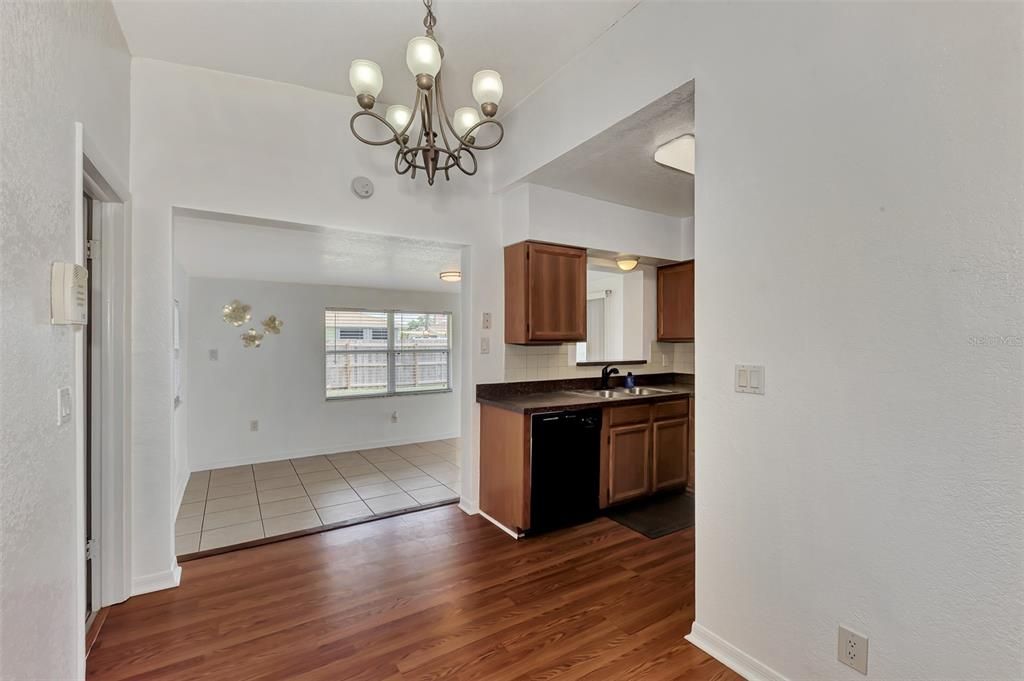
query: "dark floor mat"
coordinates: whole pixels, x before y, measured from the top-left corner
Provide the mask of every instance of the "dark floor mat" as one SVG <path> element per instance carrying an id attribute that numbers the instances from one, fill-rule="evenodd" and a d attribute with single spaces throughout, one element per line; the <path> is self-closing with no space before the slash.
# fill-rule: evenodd
<path id="1" fill-rule="evenodd" d="M 694 526 L 695 520 L 694 497 L 689 494 L 672 494 L 635 502 L 608 510 L 605 514 L 611 519 L 652 539 L 660 537 Z"/>

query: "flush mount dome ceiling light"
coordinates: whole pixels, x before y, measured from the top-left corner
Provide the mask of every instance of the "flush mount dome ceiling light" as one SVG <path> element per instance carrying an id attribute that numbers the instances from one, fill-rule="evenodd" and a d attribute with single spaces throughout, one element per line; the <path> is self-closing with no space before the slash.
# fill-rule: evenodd
<path id="1" fill-rule="evenodd" d="M 695 137 L 691 134 L 686 134 L 661 146 L 656 149 L 654 157 L 656 163 L 694 175 L 695 170 Z"/>
<path id="2" fill-rule="evenodd" d="M 369 60 L 357 59 L 352 62 L 349 75 L 357 101 L 363 110 L 355 113 L 350 120 L 350 127 L 354 136 L 362 142 L 373 146 L 397 145 L 394 167 L 399 175 L 409 173 L 414 180 L 419 169 L 426 174 L 428 184 L 432 186 L 439 170 L 448 181 L 451 169 L 457 169 L 470 176 L 477 172 L 477 161 L 474 152 L 493 148 L 501 142 L 504 133 L 502 124 L 494 119 L 503 93 L 502 77 L 494 70 L 481 70 L 475 74 L 472 83 L 472 95 L 481 108 L 462 107 L 455 110 L 453 118 L 449 119 L 444 100 L 442 85 L 443 50 L 434 37 L 436 18 L 432 11 L 432 0 L 422 0 L 427 12 L 422 24 L 426 27 L 426 35 L 415 37 L 407 44 L 406 61 L 417 87 L 412 108 L 402 105 L 388 106 L 383 117 L 372 110 L 383 85 L 383 76 L 379 65 Z M 372 140 L 358 134 L 355 125 L 358 118 L 371 117 L 385 126 L 391 134 L 383 139 Z M 477 144 L 476 131 L 487 123 L 496 126 L 498 138 L 485 144 Z"/>
<path id="3" fill-rule="evenodd" d="M 439 274 L 440 279 L 443 281 L 452 283 L 461 281 L 462 276 L 460 271 L 454 270 L 452 271 L 444 271 Z"/>
<path id="4" fill-rule="evenodd" d="M 638 257 L 630 256 L 623 256 L 616 259 L 616 264 L 620 270 L 627 272 L 636 269 L 639 263 Z"/>

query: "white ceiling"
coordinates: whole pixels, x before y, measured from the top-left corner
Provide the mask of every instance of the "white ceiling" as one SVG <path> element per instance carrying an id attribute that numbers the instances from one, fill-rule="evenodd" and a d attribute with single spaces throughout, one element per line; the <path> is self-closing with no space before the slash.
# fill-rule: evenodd
<path id="1" fill-rule="evenodd" d="M 610 202 L 679 217 L 688 217 L 694 214 L 694 176 L 656 163 L 653 156 L 657 147 L 688 133 L 694 133 L 694 82 L 690 82 L 660 98 L 527 176 L 526 181 Z"/>
<path id="2" fill-rule="evenodd" d="M 351 95 L 348 79 L 349 62 L 358 57 L 379 62 L 385 75 L 380 101 L 411 104 L 415 84 L 404 62 L 407 40 L 423 33 L 424 6 L 417 0 L 335 0 L 251 1 L 113 0 L 116 11 L 132 55 L 151 58 L 295 84 Z M 507 112 L 638 4 L 638 0 L 547 0 L 532 2 L 521 0 L 433 0 L 437 19 L 436 36 L 445 51 L 445 90 L 449 112 L 462 105 L 472 105 L 471 78 L 478 69 L 491 68 L 502 74 L 505 92 L 501 110 Z"/>
<path id="3" fill-rule="evenodd" d="M 459 292 L 460 284 L 441 282 L 438 275 L 443 270 L 460 269 L 461 248 L 456 245 L 371 234 L 222 216 L 218 220 L 199 213 L 174 216 L 174 256 L 190 276 L 421 291 Z"/>

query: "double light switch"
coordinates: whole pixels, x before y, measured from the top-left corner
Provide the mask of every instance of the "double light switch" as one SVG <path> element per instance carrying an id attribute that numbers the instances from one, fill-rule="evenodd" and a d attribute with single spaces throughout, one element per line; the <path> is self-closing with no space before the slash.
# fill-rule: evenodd
<path id="1" fill-rule="evenodd" d="M 741 393 L 764 394 L 764 378 L 765 370 L 763 365 L 736 365 L 735 376 L 735 391 Z"/>

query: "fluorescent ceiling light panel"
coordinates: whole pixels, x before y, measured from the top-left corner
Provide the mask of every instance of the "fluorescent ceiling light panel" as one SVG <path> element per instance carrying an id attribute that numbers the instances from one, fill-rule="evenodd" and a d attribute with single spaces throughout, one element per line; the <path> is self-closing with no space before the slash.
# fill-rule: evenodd
<path id="1" fill-rule="evenodd" d="M 695 137 L 691 134 L 686 134 L 659 147 L 655 151 L 654 160 L 659 164 L 691 174 L 695 172 Z"/>

